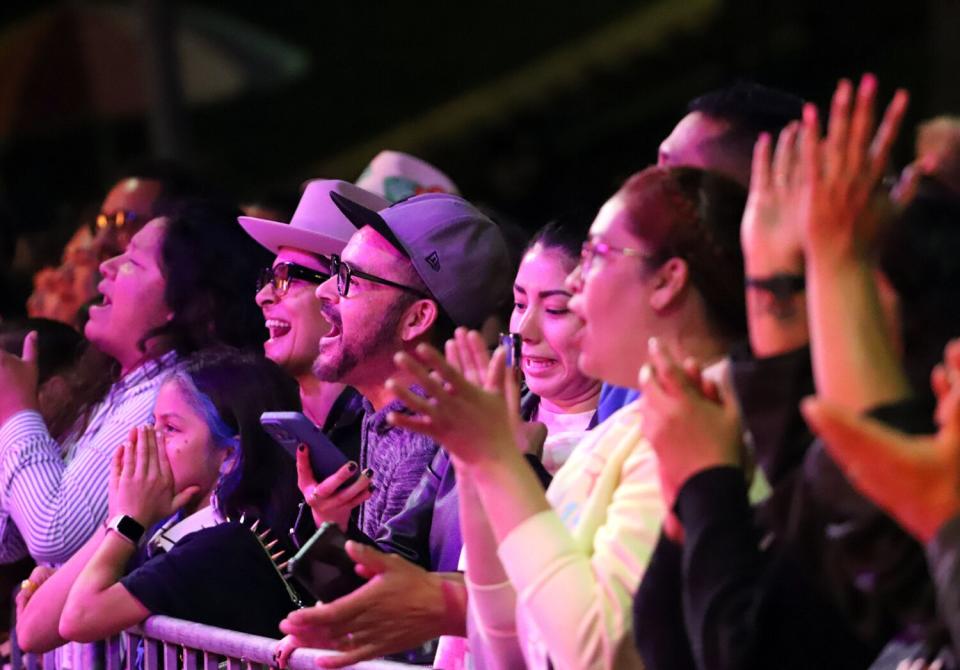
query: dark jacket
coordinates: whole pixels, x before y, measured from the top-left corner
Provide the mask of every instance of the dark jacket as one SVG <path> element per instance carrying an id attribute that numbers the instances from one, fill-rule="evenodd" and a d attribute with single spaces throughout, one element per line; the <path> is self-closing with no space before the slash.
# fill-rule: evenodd
<path id="1" fill-rule="evenodd" d="M 756 509 L 749 506 L 743 474 L 739 469 L 723 467 L 706 470 L 689 479 L 678 493 L 675 510 L 686 532 L 682 547 L 661 538 L 635 600 L 636 642 L 649 668 L 755 668 L 866 667 L 893 635 L 914 628 L 932 632 L 936 627 L 929 579 L 921 547 L 889 518 L 849 486 L 820 443 L 814 440 L 799 412 L 799 401 L 814 390 L 807 349 L 759 361 L 743 354 L 733 358 L 733 380 L 757 459 L 772 487 L 771 497 Z M 929 413 L 909 400 L 872 411 L 873 416 L 909 432 L 929 430 Z"/>

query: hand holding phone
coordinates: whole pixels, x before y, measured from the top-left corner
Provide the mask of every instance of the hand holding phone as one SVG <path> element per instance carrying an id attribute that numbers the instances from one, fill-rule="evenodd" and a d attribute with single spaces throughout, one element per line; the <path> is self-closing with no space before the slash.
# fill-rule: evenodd
<path id="1" fill-rule="evenodd" d="M 333 523 L 325 523 L 301 548 L 289 562 L 287 568 L 288 574 L 296 579 L 303 589 L 319 602 L 330 602 L 351 592 L 366 582 L 356 574 L 353 561 L 345 550 L 346 535 Z"/>
<path id="2" fill-rule="evenodd" d="M 313 422 L 300 412 L 264 412 L 260 418 L 261 425 L 268 434 L 295 458 L 299 444 L 306 444 L 309 455 L 311 467 L 316 478 L 322 481 L 347 464 L 348 459 Z M 355 477 L 349 481 L 355 481 Z"/>
<path id="3" fill-rule="evenodd" d="M 521 365 L 522 337 L 517 333 L 500 333 L 499 340 L 500 346 L 506 350 L 505 366 L 510 369 L 519 369 Z"/>

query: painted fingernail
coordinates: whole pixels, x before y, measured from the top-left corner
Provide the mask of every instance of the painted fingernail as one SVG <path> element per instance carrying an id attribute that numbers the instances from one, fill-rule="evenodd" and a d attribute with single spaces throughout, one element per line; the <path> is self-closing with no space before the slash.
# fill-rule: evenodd
<path id="1" fill-rule="evenodd" d="M 362 473 L 363 476 L 369 479 L 373 477 L 373 472 L 372 468 L 366 468 Z"/>
<path id="2" fill-rule="evenodd" d="M 306 445 L 302 443 L 298 445 L 298 451 L 303 452 L 307 451 L 306 450 Z"/>
<path id="3" fill-rule="evenodd" d="M 358 466 L 356 462 L 352 461 L 348 463 L 348 470 L 351 472 L 355 472 L 358 468 Z"/>
<path id="4" fill-rule="evenodd" d="M 373 492 L 376 490 L 376 486 L 374 484 L 370 484 L 368 487 L 368 491 L 372 493 Z"/>

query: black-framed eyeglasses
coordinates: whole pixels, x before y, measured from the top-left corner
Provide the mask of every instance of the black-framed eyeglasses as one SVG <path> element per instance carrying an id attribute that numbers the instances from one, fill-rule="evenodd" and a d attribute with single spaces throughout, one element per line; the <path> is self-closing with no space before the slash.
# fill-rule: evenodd
<path id="1" fill-rule="evenodd" d="M 331 275 L 327 273 L 315 270 L 290 262 L 281 262 L 273 266 L 264 268 L 261 271 L 256 284 L 256 290 L 258 294 L 267 284 L 271 285 L 276 296 L 281 297 L 287 293 L 291 281 L 297 279 L 318 285 L 324 283 Z"/>
<path id="2" fill-rule="evenodd" d="M 372 282 L 410 292 L 423 298 L 432 299 L 430 295 L 416 288 L 397 283 L 353 268 L 349 263 L 342 261 L 337 253 L 330 256 L 331 275 L 337 276 L 337 289 L 340 297 L 348 297 L 352 277 L 358 277 Z"/>

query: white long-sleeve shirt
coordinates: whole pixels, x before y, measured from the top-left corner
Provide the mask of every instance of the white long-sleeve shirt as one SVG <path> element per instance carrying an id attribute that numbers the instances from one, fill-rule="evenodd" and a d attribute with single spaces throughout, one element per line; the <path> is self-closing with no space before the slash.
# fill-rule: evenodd
<path id="1" fill-rule="evenodd" d="M 13 561 L 25 556 L 25 548 L 38 563 L 61 564 L 80 548 L 106 518 L 109 470 L 111 459 L 117 447 L 124 442 L 131 427 L 150 422 L 158 389 L 177 356 L 172 351 L 159 359 L 144 364 L 130 372 L 112 386 L 104 399 L 94 407 L 85 430 L 67 438 L 62 446 L 53 439 L 39 413 L 28 410 L 17 413 L 0 427 L 0 563 Z"/>
<path id="2" fill-rule="evenodd" d="M 517 526 L 500 544 L 497 552 L 510 582 L 479 587 L 467 578 L 470 611 L 471 651 L 477 668 L 547 667 L 547 657 L 556 670 L 616 669 L 639 668 L 643 666 L 632 640 L 632 601 L 657 540 L 664 512 L 654 451 L 643 438 L 635 403 L 625 407 L 584 437 L 552 482 L 546 495 L 553 509 L 536 514 Z"/>

